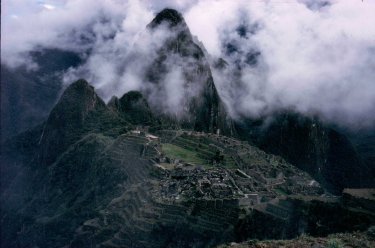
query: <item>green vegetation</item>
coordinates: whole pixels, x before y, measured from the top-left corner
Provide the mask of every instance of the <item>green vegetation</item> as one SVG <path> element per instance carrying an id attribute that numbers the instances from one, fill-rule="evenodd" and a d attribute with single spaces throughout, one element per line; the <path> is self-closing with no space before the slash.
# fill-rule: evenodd
<path id="1" fill-rule="evenodd" d="M 371 226 L 367 231 L 367 235 L 373 239 L 375 240 L 375 226 Z"/>
<path id="2" fill-rule="evenodd" d="M 186 135 L 182 135 L 173 140 L 172 144 L 189 152 L 194 154 L 195 157 L 204 162 L 204 164 L 209 165 L 219 164 L 228 168 L 237 168 L 236 164 L 232 157 L 225 153 L 220 152 L 214 145 L 210 145 L 211 141 L 204 137 L 195 137 Z"/>
<path id="3" fill-rule="evenodd" d="M 191 136 L 183 135 L 176 138 L 170 143 L 163 145 L 163 151 L 166 153 L 167 157 L 180 159 L 186 162 L 194 164 L 198 164 L 211 167 L 217 165 L 224 166 L 228 168 L 237 168 L 236 164 L 232 157 L 226 154 L 221 152 L 214 146 L 210 145 L 210 141 L 204 138 L 193 137 Z"/>
<path id="4" fill-rule="evenodd" d="M 169 143 L 161 145 L 164 153 L 165 151 L 166 156 L 176 159 L 180 159 L 188 163 L 190 163 L 198 165 L 208 165 L 207 161 L 199 157 L 198 158 L 197 152 L 193 151 L 177 146 L 173 144 L 167 144 Z"/>
<path id="5" fill-rule="evenodd" d="M 332 239 L 328 240 L 327 244 L 327 248 L 343 248 L 344 246 L 340 240 L 336 239 Z"/>
<path id="6" fill-rule="evenodd" d="M 280 188 L 276 188 L 275 191 L 276 192 L 281 195 L 288 195 L 288 194 L 285 190 Z"/>

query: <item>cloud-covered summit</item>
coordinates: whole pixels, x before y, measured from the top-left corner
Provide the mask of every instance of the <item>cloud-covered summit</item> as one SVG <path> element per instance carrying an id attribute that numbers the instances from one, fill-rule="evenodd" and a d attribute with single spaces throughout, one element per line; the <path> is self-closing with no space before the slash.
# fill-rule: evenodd
<path id="1" fill-rule="evenodd" d="M 64 49 L 78 52 L 87 62 L 79 68 L 72 68 L 65 75 L 66 82 L 72 82 L 74 79 L 84 77 L 94 84 L 101 96 L 108 100 L 113 95 L 120 96 L 127 91 L 141 89 L 143 82 L 139 76 L 145 63 L 149 60 L 149 51 L 154 51 L 160 42 L 168 36 L 168 32 L 160 32 L 151 38 L 145 27 L 159 11 L 167 7 L 176 9 L 181 12 L 192 34 L 201 41 L 210 57 L 211 66 L 221 57 L 228 63 L 226 69 L 214 70 L 214 79 L 220 95 L 230 110 L 231 116 L 258 116 L 284 109 L 291 109 L 309 115 L 317 115 L 326 120 L 350 126 L 373 126 L 375 122 L 374 110 L 375 102 L 375 36 L 374 21 L 375 3 L 371 1 L 299 0 L 255 1 L 216 1 L 212 0 L 198 1 L 158 1 L 136 0 L 122 1 L 116 0 L 94 1 L 83 0 L 27 1 L 19 0 L 15 1 L 5 0 L 2 4 L 2 62 L 13 67 L 26 62 L 30 68 L 35 68 L 28 58 L 28 52 L 43 47 Z"/>

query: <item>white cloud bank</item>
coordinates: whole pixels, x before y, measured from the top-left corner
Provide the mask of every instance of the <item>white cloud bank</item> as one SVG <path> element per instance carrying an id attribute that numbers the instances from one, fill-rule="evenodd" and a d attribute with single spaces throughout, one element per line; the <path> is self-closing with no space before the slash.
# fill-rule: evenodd
<path id="1" fill-rule="evenodd" d="M 24 63 L 27 52 L 38 47 L 52 47 L 72 50 L 85 53 L 90 49 L 90 56 L 83 67 L 73 69 L 65 78 L 71 80 L 76 76 L 86 77 L 99 91 L 102 96 L 107 99 L 112 95 L 120 96 L 128 90 L 143 88 L 139 75 L 142 71 L 142 62 L 146 63 L 151 57 L 133 57 L 137 54 L 148 54 L 161 42 L 154 37 L 152 41 L 146 39 L 145 27 L 152 19 L 155 13 L 165 7 L 172 7 L 182 12 L 193 35 L 197 36 L 213 59 L 222 57 L 230 64 L 224 71 L 214 70 L 214 79 L 220 94 L 233 116 L 257 116 L 284 109 L 292 109 L 307 114 L 317 114 L 330 121 L 353 126 L 373 126 L 375 122 L 375 49 L 375 1 L 338 0 L 334 1 L 294 0 L 273 0 L 232 1 L 206 0 L 196 1 L 180 0 L 176 1 L 116 0 L 93 1 L 87 0 L 35 1 L 23 0 L 3 0 L 2 5 L 2 37 L 1 41 L 2 63 L 14 66 Z M 170 94 L 170 102 L 176 103 L 176 99 Z"/>

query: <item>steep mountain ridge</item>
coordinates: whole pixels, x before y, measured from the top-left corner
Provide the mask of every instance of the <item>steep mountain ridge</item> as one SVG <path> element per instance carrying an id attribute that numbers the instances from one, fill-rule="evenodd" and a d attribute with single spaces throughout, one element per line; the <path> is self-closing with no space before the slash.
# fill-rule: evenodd
<path id="1" fill-rule="evenodd" d="M 198 45 L 194 43 L 191 33 L 181 14 L 174 10 L 170 9 L 163 9 L 152 21 L 147 27 L 152 33 L 157 30 L 166 28 L 168 32 L 172 34 L 156 53 L 157 57 L 151 64 L 145 73 L 147 81 L 156 86 L 153 92 L 148 91 L 144 92 L 146 98 L 152 99 L 156 94 L 162 94 L 159 88 L 166 87 L 166 76 L 173 70 L 181 71 L 182 77 L 182 84 L 177 86 L 168 86 L 171 87 L 180 87 L 176 90 L 181 91 L 180 98 L 174 107 L 178 108 L 178 112 L 165 114 L 177 122 L 182 128 L 191 128 L 198 131 L 211 132 L 217 132 L 218 130 L 229 135 L 233 133 L 232 125 L 224 106 L 219 96 L 212 77 L 211 70 L 202 50 Z M 151 100 L 150 105 L 156 112 L 165 113 L 163 102 L 158 101 L 156 107 Z M 165 99 L 160 100 L 165 102 Z"/>
<path id="2" fill-rule="evenodd" d="M 39 157 L 40 162 L 47 165 L 52 163 L 61 152 L 65 151 L 68 147 L 81 138 L 83 134 L 95 131 L 103 131 L 107 129 L 116 127 L 120 130 L 126 128 L 127 123 L 120 118 L 117 114 L 110 111 L 104 102 L 95 92 L 93 87 L 84 80 L 80 79 L 69 86 L 65 91 L 56 105 L 52 110 L 44 126 L 42 135 L 40 139 L 41 147 Z M 100 122 L 100 126 L 96 125 Z M 118 126 L 111 126 L 113 125 L 120 125 Z"/>

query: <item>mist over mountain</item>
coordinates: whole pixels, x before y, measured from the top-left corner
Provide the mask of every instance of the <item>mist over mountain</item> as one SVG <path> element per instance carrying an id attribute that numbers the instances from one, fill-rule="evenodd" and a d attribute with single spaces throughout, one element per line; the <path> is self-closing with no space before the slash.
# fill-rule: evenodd
<path id="1" fill-rule="evenodd" d="M 8 8 L 2 17 L 3 31 L 8 33 L 2 40 L 2 62 L 12 66 L 20 65 L 27 61 L 27 66 L 36 65 L 27 54 L 38 47 L 55 48 L 77 52 L 88 60 L 80 67 L 74 66 L 64 76 L 66 85 L 82 77 L 93 83 L 106 102 L 114 95 L 118 97 L 130 90 L 138 90 L 144 86 L 143 68 L 153 60 L 149 58 L 170 34 L 167 29 L 151 34 L 144 28 L 152 19 L 155 13 L 166 7 L 171 6 L 181 11 L 193 35 L 201 41 L 210 56 L 208 60 L 212 66 L 218 58 L 222 58 L 229 63 L 228 69 L 223 71 L 212 70 L 218 93 L 226 104 L 232 117 L 241 116 L 256 117 L 281 110 L 290 109 L 311 116 L 317 115 L 325 121 L 352 128 L 368 128 L 374 125 L 373 108 L 375 101 L 373 79 L 374 63 L 373 31 L 372 27 L 374 5 L 370 0 L 363 3 L 347 1 L 288 1 L 284 3 L 235 1 L 169 1 L 108 1 L 93 3 L 84 0 L 60 3 L 44 3 L 55 6 L 48 9 L 42 4 L 29 3 L 25 6 L 15 3 L 7 3 Z M 36 30 L 43 30 L 42 34 L 36 36 L 29 33 L 28 26 L 31 22 Z M 83 13 L 77 13 L 77 9 L 83 7 L 87 10 Z M 177 71 L 168 78 L 178 77 L 180 73 Z M 172 88 L 168 95 L 175 95 Z M 166 98 L 173 103 L 173 97 Z M 174 61 L 169 61 L 173 67 Z"/>

